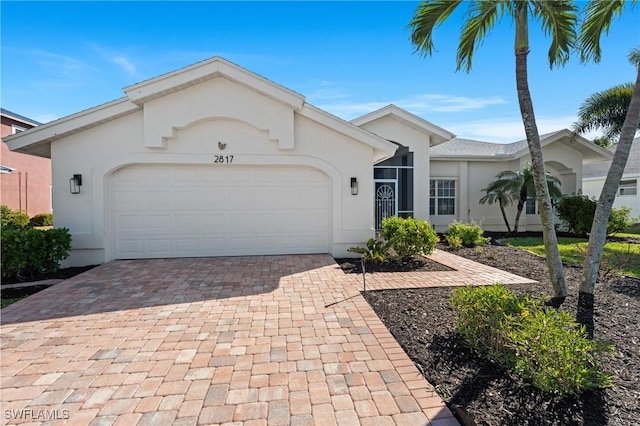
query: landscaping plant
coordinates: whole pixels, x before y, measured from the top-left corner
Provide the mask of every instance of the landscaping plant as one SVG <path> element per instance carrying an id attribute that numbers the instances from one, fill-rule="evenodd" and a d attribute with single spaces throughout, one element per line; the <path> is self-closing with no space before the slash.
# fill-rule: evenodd
<path id="1" fill-rule="evenodd" d="M 427 255 L 433 253 L 439 238 L 429 223 L 423 220 L 411 218 L 389 217 L 384 219 L 383 218 L 381 235 L 386 240 L 393 255 L 403 261 L 409 260 L 412 256 L 419 255 Z"/>
<path id="2" fill-rule="evenodd" d="M 361 255 L 361 265 L 363 276 L 363 286 L 365 292 L 366 290 L 366 262 L 383 262 L 387 259 L 389 245 L 387 241 L 370 238 L 367 242 L 367 247 L 350 247 L 347 251 L 359 254 Z"/>
<path id="3" fill-rule="evenodd" d="M 446 233 L 445 232 L 445 237 L 449 246 L 455 249 L 460 249 L 462 246 L 467 247 L 472 247 L 481 246 L 489 242 L 490 239 L 482 236 L 484 232 L 481 227 L 481 226 L 473 222 L 465 223 L 455 221 L 450 224 Z"/>
<path id="4" fill-rule="evenodd" d="M 53 215 L 50 213 L 41 213 L 36 215 L 30 219 L 30 224 L 34 226 L 53 226 Z"/>
<path id="5" fill-rule="evenodd" d="M 540 390 L 561 395 L 576 394 L 584 390 L 611 386 L 613 376 L 604 374 L 598 361 L 602 354 L 613 349 L 610 344 L 589 339 L 583 326 L 578 325 L 569 314 L 545 307 L 543 301 L 526 295 L 517 295 L 501 285 L 485 287 L 467 287 L 455 289 L 452 293 L 451 302 L 456 312 L 456 329 L 465 340 L 476 352 L 490 360 L 512 370 Z"/>

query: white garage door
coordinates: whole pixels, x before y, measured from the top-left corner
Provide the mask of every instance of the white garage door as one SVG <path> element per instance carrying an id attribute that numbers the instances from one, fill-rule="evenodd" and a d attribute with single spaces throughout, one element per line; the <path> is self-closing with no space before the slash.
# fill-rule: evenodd
<path id="1" fill-rule="evenodd" d="M 272 254 L 329 253 L 331 194 L 329 177 L 316 169 L 304 167 L 258 167 L 201 165 L 134 165 L 115 171 L 111 179 L 115 257 L 120 259 Z"/>

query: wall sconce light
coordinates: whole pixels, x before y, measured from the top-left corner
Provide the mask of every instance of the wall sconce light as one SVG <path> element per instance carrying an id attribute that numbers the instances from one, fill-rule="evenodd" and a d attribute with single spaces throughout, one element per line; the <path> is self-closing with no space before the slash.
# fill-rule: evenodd
<path id="1" fill-rule="evenodd" d="M 72 178 L 69 180 L 70 184 L 70 193 L 73 194 L 79 194 L 80 192 L 80 186 L 82 186 L 82 175 L 80 174 L 74 174 Z"/>
<path id="2" fill-rule="evenodd" d="M 351 194 L 353 195 L 357 195 L 358 193 L 358 182 L 356 177 L 351 177 L 350 183 L 351 189 Z"/>

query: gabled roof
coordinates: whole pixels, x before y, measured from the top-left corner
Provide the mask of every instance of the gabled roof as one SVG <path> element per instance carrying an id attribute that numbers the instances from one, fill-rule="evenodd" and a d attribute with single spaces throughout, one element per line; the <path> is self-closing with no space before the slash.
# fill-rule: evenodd
<path id="1" fill-rule="evenodd" d="M 113 101 L 54 121 L 5 138 L 10 148 L 15 151 L 50 158 L 51 154 L 50 147 L 51 142 L 141 110 L 145 102 L 179 91 L 217 77 L 227 78 L 291 108 L 296 112 L 373 147 L 376 162 L 392 156 L 397 147 L 384 139 L 305 103 L 305 97 L 285 87 L 275 83 L 220 57 L 215 57 L 180 69 L 124 88 L 127 96 Z"/>
<path id="2" fill-rule="evenodd" d="M 640 138 L 635 138 L 632 143 L 631 149 L 623 175 L 624 176 L 640 176 Z M 594 178 L 605 178 L 611 165 L 611 161 L 604 161 L 585 165 L 583 171 L 583 178 L 587 179 Z M 616 144 L 610 150 L 615 153 Z"/>
<path id="3" fill-rule="evenodd" d="M 455 137 L 454 134 L 395 105 L 391 104 L 355 119 L 350 122 L 359 127 L 366 124 L 384 117 L 388 116 L 412 128 L 417 131 L 430 136 L 437 136 L 432 140 L 435 145 L 451 139 Z"/>
<path id="4" fill-rule="evenodd" d="M 10 111 L 3 108 L 0 108 L 0 114 L 15 121 L 21 122 L 32 126 L 37 126 L 41 124 L 41 123 L 29 118 L 19 114 Z"/>
<path id="5" fill-rule="evenodd" d="M 464 158 L 492 160 L 501 159 L 510 160 L 520 158 L 529 154 L 527 141 L 523 140 L 507 144 L 502 144 L 458 138 L 454 138 L 441 144 L 430 147 L 431 159 L 457 159 Z M 540 140 L 543 147 L 565 138 L 568 143 L 583 154 L 585 163 L 611 158 L 611 153 L 567 129 L 563 129 L 558 131 L 540 135 Z"/>

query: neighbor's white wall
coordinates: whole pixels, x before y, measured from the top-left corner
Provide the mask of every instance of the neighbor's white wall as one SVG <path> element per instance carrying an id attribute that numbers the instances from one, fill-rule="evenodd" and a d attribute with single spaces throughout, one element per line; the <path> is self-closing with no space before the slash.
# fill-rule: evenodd
<path id="1" fill-rule="evenodd" d="M 428 204 L 429 198 L 430 155 L 429 151 L 430 143 L 430 136 L 396 120 L 391 116 L 387 115 L 378 119 L 362 125 L 361 127 L 379 136 L 391 141 L 396 142 L 408 147 L 410 151 L 414 153 L 414 217 L 426 220 L 429 219 L 429 208 Z"/>
<path id="2" fill-rule="evenodd" d="M 113 259 L 113 250 L 109 180 L 112 172 L 129 164 L 212 164 L 214 154 L 234 155 L 234 165 L 307 165 L 321 170 L 331 178 L 333 187 L 332 208 L 331 251 L 334 256 L 346 256 L 348 247 L 363 243 L 373 235 L 373 169 L 373 148 L 304 117 L 279 103 L 226 79 L 219 78 L 152 101 L 144 105 L 144 110 L 55 141 L 52 145 L 55 226 L 69 228 L 73 238 L 72 254 L 64 266 L 75 266 L 101 263 Z M 69 194 L 69 177 L 78 173 L 84 175 L 81 195 Z M 357 177 L 359 184 L 359 195 L 350 194 L 350 177 Z M 228 144 L 221 152 L 218 141 Z M 159 138 L 164 138 L 161 144 L 156 144 Z"/>
<path id="3" fill-rule="evenodd" d="M 640 191 L 635 195 L 629 195 L 623 196 L 617 195 L 612 206 L 616 208 L 626 207 L 631 208 L 630 217 L 636 221 L 640 221 Z M 589 178 L 583 180 L 583 195 L 586 195 L 597 200 L 600 196 L 605 180 L 604 176 L 603 178 Z M 636 180 L 638 187 L 640 187 L 640 176 L 632 176 L 628 175 L 622 177 L 622 180 Z"/>

